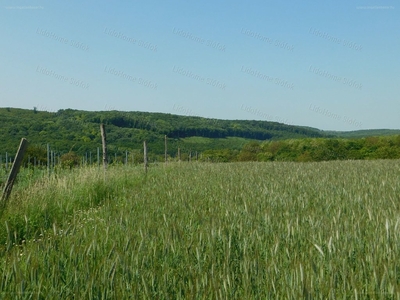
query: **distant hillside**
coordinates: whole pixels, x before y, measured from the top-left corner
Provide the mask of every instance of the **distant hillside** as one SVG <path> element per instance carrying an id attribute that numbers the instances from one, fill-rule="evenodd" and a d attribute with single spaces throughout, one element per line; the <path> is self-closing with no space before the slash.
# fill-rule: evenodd
<path id="1" fill-rule="evenodd" d="M 263 121 L 223 120 L 158 113 L 107 111 L 93 112 L 68 109 L 54 113 L 42 111 L 12 108 L 0 108 L 0 154 L 5 152 L 14 153 L 22 137 L 27 137 L 31 144 L 45 146 L 48 142 L 51 147 L 60 153 L 65 153 L 71 149 L 80 154 L 90 151 L 95 151 L 101 144 L 99 124 L 105 122 L 109 147 L 111 152 L 119 153 L 126 150 L 141 149 L 144 139 L 148 142 L 150 152 L 156 154 L 164 154 L 164 135 L 168 135 L 169 145 L 169 154 L 174 156 L 179 145 L 185 151 L 203 151 L 209 149 L 233 148 L 238 150 L 249 141 L 279 140 L 292 138 L 319 137 L 326 136 L 323 132 L 316 129 L 306 128 L 279 123 Z"/>
<path id="2" fill-rule="evenodd" d="M 360 138 L 374 136 L 393 135 L 400 134 L 400 130 L 367 130 L 346 132 L 324 131 L 309 127 L 288 125 L 275 122 L 243 120 L 224 120 L 159 113 L 108 111 L 102 111 L 96 112 L 67 109 L 52 113 L 43 111 L 12 108 L 0 108 L 0 155 L 9 154 L 14 155 L 21 138 L 26 137 L 31 144 L 42 149 L 49 143 L 51 149 L 60 154 L 66 153 L 72 150 L 80 155 L 95 154 L 101 143 L 99 124 L 106 124 L 109 154 L 123 159 L 126 150 L 132 153 L 142 153 L 143 140 L 147 140 L 150 155 L 164 155 L 164 135 L 168 136 L 168 155 L 175 157 L 179 146 L 182 153 L 211 151 L 224 149 L 239 152 L 247 143 L 254 142 L 290 140 L 309 138 Z"/>
<path id="3" fill-rule="evenodd" d="M 337 137 L 346 138 L 362 138 L 374 136 L 387 136 L 398 135 L 400 134 L 400 130 L 384 129 L 372 129 L 370 130 L 346 131 L 325 131 L 326 134 Z"/>

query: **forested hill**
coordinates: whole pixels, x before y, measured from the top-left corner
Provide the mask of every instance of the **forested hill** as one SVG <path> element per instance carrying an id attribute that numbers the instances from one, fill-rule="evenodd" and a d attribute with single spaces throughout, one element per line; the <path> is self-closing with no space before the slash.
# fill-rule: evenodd
<path id="1" fill-rule="evenodd" d="M 288 125 L 280 123 L 264 121 L 234 120 L 223 120 L 158 113 L 136 112 L 104 111 L 95 112 L 74 110 L 70 109 L 53 112 L 12 108 L 0 108 L 0 156 L 6 152 L 14 154 L 22 137 L 27 138 L 31 145 L 44 149 L 47 143 L 58 155 L 72 151 L 82 155 L 96 152 L 101 143 L 99 124 L 106 123 L 108 150 L 117 157 L 124 157 L 125 151 L 141 153 L 144 139 L 148 142 L 149 153 L 155 155 L 164 155 L 164 135 L 168 136 L 168 155 L 175 157 L 178 147 L 184 152 L 202 152 L 210 150 L 230 150 L 237 154 L 248 144 L 252 142 L 273 141 L 313 138 L 362 138 L 372 136 L 394 135 L 400 134 L 400 130 L 365 130 L 345 132 L 323 131 L 314 128 Z"/>
<path id="2" fill-rule="evenodd" d="M 67 109 L 52 113 L 43 111 L 12 108 L 0 108 L 0 128 L 1 152 L 7 151 L 14 152 L 20 138 L 25 137 L 33 144 L 43 145 L 49 143 L 61 152 L 67 152 L 71 149 L 81 153 L 89 149 L 94 150 L 100 143 L 100 136 L 99 123 L 106 123 L 107 127 L 108 142 L 120 149 L 140 148 L 143 140 L 147 140 L 155 153 L 162 153 L 163 147 L 164 135 L 176 142 L 191 137 L 200 137 L 218 140 L 233 137 L 243 139 L 242 145 L 247 140 L 278 140 L 291 138 L 320 137 L 326 136 L 323 132 L 316 129 L 288 125 L 280 123 L 264 121 L 223 120 L 158 113 L 136 112 L 102 111 L 96 112 Z M 211 143 L 207 147 L 212 149 L 217 147 Z M 192 145 L 195 149 L 197 145 Z"/>
<path id="3" fill-rule="evenodd" d="M 331 136 L 333 136 L 343 138 L 362 138 L 374 136 L 387 136 L 400 135 L 400 130 L 388 129 L 370 129 L 372 130 L 367 130 L 347 131 L 325 131 L 325 133 Z"/>

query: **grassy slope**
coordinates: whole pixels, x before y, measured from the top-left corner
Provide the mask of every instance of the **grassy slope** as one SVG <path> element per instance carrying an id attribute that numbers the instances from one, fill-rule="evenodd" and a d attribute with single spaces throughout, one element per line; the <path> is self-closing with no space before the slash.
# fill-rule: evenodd
<path id="1" fill-rule="evenodd" d="M 40 181 L 22 178 L 7 209 L 0 220 L 0 294 L 2 299 L 32 298 L 129 298 L 200 298 L 258 299 L 263 298 L 299 298 L 313 295 L 322 298 L 344 297 L 379 298 L 386 293 L 400 295 L 399 272 L 400 239 L 398 232 L 400 205 L 400 161 L 352 161 L 317 163 L 168 164 L 151 167 L 146 177 L 140 167 L 110 168 L 104 184 L 103 172 L 93 169 L 83 169 Z M 12 244 L 23 239 L 20 246 Z"/>

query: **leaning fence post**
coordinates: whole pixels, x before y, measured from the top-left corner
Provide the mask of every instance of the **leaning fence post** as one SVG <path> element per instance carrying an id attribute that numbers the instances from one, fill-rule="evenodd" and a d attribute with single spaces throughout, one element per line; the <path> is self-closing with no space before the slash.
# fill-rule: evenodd
<path id="1" fill-rule="evenodd" d="M 50 147 L 48 143 L 47 145 L 47 171 L 49 177 L 50 175 Z"/>
<path id="2" fill-rule="evenodd" d="M 147 144 L 145 140 L 144 142 L 144 169 L 147 174 L 148 161 L 147 158 Z"/>
<path id="3" fill-rule="evenodd" d="M 21 164 L 26 150 L 28 145 L 27 139 L 23 138 L 22 137 L 20 145 L 15 158 L 4 189 L 1 200 L 1 205 L 3 209 L 10 195 L 16 178 Z"/>
<path id="4" fill-rule="evenodd" d="M 165 163 L 167 163 L 167 135 L 165 135 Z"/>
<path id="5" fill-rule="evenodd" d="M 107 166 L 107 153 L 106 136 L 105 128 L 104 124 L 102 124 L 100 125 L 102 140 L 103 158 L 103 162 L 104 170 L 106 170 Z"/>

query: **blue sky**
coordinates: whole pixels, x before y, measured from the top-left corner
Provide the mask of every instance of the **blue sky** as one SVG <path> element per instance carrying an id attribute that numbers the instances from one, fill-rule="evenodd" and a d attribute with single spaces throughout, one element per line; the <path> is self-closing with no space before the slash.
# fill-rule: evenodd
<path id="1" fill-rule="evenodd" d="M 143 111 L 158 112 L 226 119 L 250 119 L 275 121 L 327 130 L 352 130 L 385 128 L 400 129 L 400 8 L 395 1 L 195 1 L 63 1 L 14 1 L 1 1 L 0 12 L 0 107 L 15 107 L 53 111 L 60 109 Z"/>

